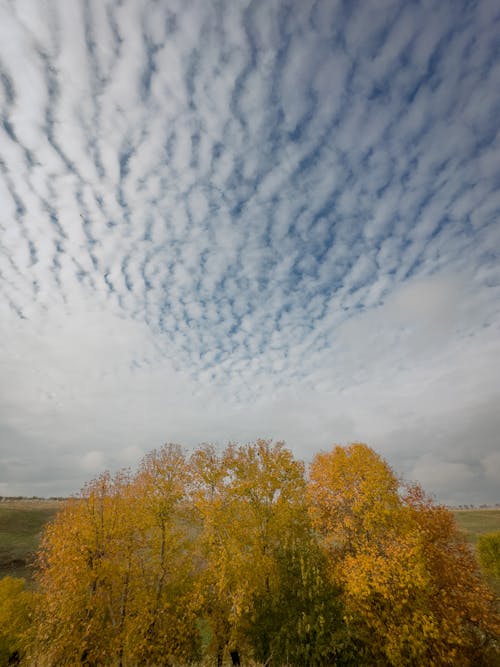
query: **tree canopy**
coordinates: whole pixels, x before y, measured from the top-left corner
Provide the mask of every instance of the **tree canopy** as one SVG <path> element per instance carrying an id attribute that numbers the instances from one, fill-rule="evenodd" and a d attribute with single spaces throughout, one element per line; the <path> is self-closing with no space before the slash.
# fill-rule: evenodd
<path id="1" fill-rule="evenodd" d="M 314 665 L 488 665 L 497 650 L 499 624 L 493 595 L 483 580 L 476 559 L 459 532 L 449 511 L 431 501 L 419 487 L 401 483 L 385 460 L 364 444 L 353 444 L 316 455 L 308 470 L 283 444 L 262 440 L 246 445 L 231 444 L 222 451 L 205 444 L 189 454 L 178 445 L 168 445 L 145 456 L 137 472 L 102 473 L 65 506 L 45 532 L 38 557 L 37 593 L 32 607 L 34 615 L 26 659 L 40 665 L 187 665 L 210 659 L 213 664 Z"/>
<path id="2" fill-rule="evenodd" d="M 323 536 L 325 546 L 329 552 L 331 565 L 342 586 L 349 628 L 362 646 L 368 665 L 487 665 L 496 650 L 500 627 L 493 594 L 482 579 L 477 562 L 463 535 L 459 532 L 450 511 L 434 503 L 418 485 L 407 485 L 401 482 L 382 458 L 365 444 L 354 444 L 347 447 L 335 447 L 331 452 L 317 455 L 310 466 L 309 504 L 314 523 Z"/>

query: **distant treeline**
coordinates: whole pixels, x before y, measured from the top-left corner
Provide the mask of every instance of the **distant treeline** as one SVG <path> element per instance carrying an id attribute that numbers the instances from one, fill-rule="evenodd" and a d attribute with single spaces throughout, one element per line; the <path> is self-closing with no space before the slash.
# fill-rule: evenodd
<path id="1" fill-rule="evenodd" d="M 458 509 L 458 510 L 463 509 L 491 509 L 500 508 L 500 503 L 495 503 L 497 504 L 483 504 L 479 505 L 467 504 L 462 504 L 454 506 L 449 506 L 447 507 L 451 510 Z"/>
<path id="2" fill-rule="evenodd" d="M 39 496 L 0 496 L 0 502 L 19 501 L 45 501 L 49 500 L 54 501 L 63 501 L 68 500 L 68 497 L 60 496 L 41 497 Z"/>

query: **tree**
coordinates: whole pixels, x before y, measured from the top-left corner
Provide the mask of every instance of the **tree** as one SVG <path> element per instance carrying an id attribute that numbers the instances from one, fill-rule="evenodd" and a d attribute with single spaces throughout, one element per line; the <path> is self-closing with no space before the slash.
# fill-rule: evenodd
<path id="1" fill-rule="evenodd" d="M 498 651 L 498 638 L 500 634 L 500 620 L 494 596 L 482 577 L 475 557 L 463 534 L 459 531 L 452 513 L 445 507 L 435 504 L 418 485 L 406 486 L 403 500 L 405 513 L 407 517 L 407 534 L 418 540 L 420 563 L 427 573 L 428 581 L 426 588 L 426 613 L 432 616 L 437 629 L 437 635 L 427 649 L 442 657 L 442 664 L 472 666 L 491 665 L 495 655 L 500 658 Z"/>
<path id="2" fill-rule="evenodd" d="M 207 625 L 210 638 L 207 649 L 213 654 L 217 661 L 217 665 L 222 665 L 224 655 L 233 640 L 234 632 L 234 597 L 238 574 L 233 566 L 231 555 L 238 547 L 230 542 L 231 533 L 230 528 L 235 517 L 231 513 L 234 509 L 229 502 L 227 490 L 227 467 L 223 458 L 211 445 L 198 448 L 191 458 L 192 483 L 191 490 L 192 505 L 196 516 L 196 524 L 200 527 L 196 543 L 196 555 L 200 563 L 203 597 L 203 612 Z"/>
<path id="3" fill-rule="evenodd" d="M 248 644 L 248 633 L 251 622 L 252 601 L 259 596 L 271 594 L 271 581 L 274 574 L 274 550 L 291 531 L 297 511 L 298 501 L 304 490 L 303 467 L 280 442 L 273 445 L 268 441 L 260 440 L 252 445 L 241 446 L 229 445 L 220 457 L 211 447 L 197 452 L 193 458 L 193 465 L 197 473 L 195 502 L 202 521 L 203 531 L 200 538 L 205 561 L 205 584 L 208 618 L 215 642 L 215 649 L 220 664 L 224 651 L 238 652 Z"/>
<path id="4" fill-rule="evenodd" d="M 482 580 L 474 558 L 448 510 L 433 503 L 418 486 L 406 486 L 400 483 L 385 461 L 365 445 L 350 445 L 316 457 L 311 466 L 308 496 L 312 518 L 324 538 L 324 547 L 329 556 L 332 569 L 343 586 L 349 630 L 359 645 L 358 664 L 383 665 L 488 665 L 498 631 L 498 619 L 493 604 L 493 597 Z"/>
<path id="5" fill-rule="evenodd" d="M 327 540 L 331 546 L 338 550 L 354 553 L 365 544 L 384 538 L 386 531 L 393 527 L 395 514 L 400 505 L 398 491 L 399 483 L 389 465 L 377 454 L 365 444 L 356 443 L 346 447 L 336 446 L 331 452 L 318 454 L 311 463 L 308 490 L 309 509 L 314 526 Z"/>
<path id="6" fill-rule="evenodd" d="M 129 532 L 126 518 L 130 516 L 127 505 L 123 502 L 125 488 L 130 482 L 129 477 L 121 475 L 113 479 L 108 473 L 104 473 L 84 488 L 80 498 L 71 499 L 45 532 L 39 556 L 38 582 L 43 601 L 39 609 L 38 639 L 36 653 L 50 664 L 70 665 L 79 663 L 104 664 L 121 651 L 120 627 L 123 621 L 123 611 L 127 604 L 127 571 L 129 563 L 121 558 L 121 549 Z M 126 549 L 126 555 L 133 550 Z"/>
<path id="7" fill-rule="evenodd" d="M 431 501 L 418 486 L 401 483 L 386 462 L 366 445 L 356 444 L 316 456 L 306 482 L 305 468 L 282 443 L 260 440 L 243 446 L 231 445 L 221 452 L 210 446 L 199 447 L 189 459 L 178 445 L 167 445 L 145 457 L 136 473 L 103 474 L 88 484 L 77 498 L 70 500 L 45 532 L 39 556 L 36 638 L 27 659 L 38 665 L 187 665 L 201 657 L 201 634 L 204 639 L 204 657 L 214 657 L 219 666 L 230 658 L 236 664 L 253 659 L 267 666 L 373 665 L 401 667 L 427 665 L 481 666 L 494 663 L 499 625 L 492 595 L 484 583 L 473 554 L 459 532 L 449 511 Z M 0 646 L 12 654 L 26 644 L 25 624 L 32 600 L 19 582 L 0 584 Z"/>
<path id="8" fill-rule="evenodd" d="M 179 447 L 168 446 L 146 457 L 136 477 L 123 472 L 113 477 L 105 473 L 85 487 L 80 497 L 69 502 L 46 532 L 41 549 L 39 582 L 42 598 L 39 615 L 36 655 L 45 659 L 49 664 L 68 665 L 79 664 L 171 664 L 177 661 L 188 661 L 198 655 L 199 634 L 196 626 L 198 595 L 192 562 L 189 530 L 185 522 L 185 506 L 187 477 L 184 459 Z"/>
<path id="9" fill-rule="evenodd" d="M 137 590 L 134 596 L 133 627 L 129 628 L 130 645 L 128 654 L 141 664 L 170 664 L 181 660 L 187 662 L 198 657 L 200 640 L 197 622 L 202 600 L 198 582 L 198 567 L 194 557 L 195 527 L 189 502 L 189 488 L 191 475 L 188 463 L 180 446 L 169 444 L 145 457 L 135 478 L 133 487 L 137 506 L 136 521 L 141 521 L 143 548 L 135 556 L 138 566 Z"/>
<path id="10" fill-rule="evenodd" d="M 26 581 L 22 578 L 6 576 L 0 579 L 0 665 L 17 664 L 23 657 L 29 642 L 33 611 L 35 594 L 26 589 Z"/>
<path id="11" fill-rule="evenodd" d="M 329 576 L 327 560 L 321 550 L 312 532 L 306 532 L 300 539 L 294 539 L 278 548 L 275 553 L 276 564 L 271 591 L 255 595 L 252 602 L 248 635 L 256 660 L 266 665 L 275 664 L 296 665 L 302 667 L 344 664 L 347 640 L 343 617 L 344 611 L 338 584 Z"/>
<path id="12" fill-rule="evenodd" d="M 195 504 L 200 514 L 201 531 L 200 542 L 205 564 L 204 577 L 207 616 L 213 639 L 213 650 L 220 665 L 225 653 L 232 652 L 233 656 L 245 651 L 264 663 L 313 665 L 327 644 L 330 652 L 334 634 L 342 623 L 337 591 L 324 577 L 323 562 L 309 521 L 305 499 L 304 464 L 295 460 L 282 443 L 259 440 L 255 443 L 242 446 L 230 445 L 220 456 L 211 446 L 198 450 L 192 460 L 195 477 Z"/>

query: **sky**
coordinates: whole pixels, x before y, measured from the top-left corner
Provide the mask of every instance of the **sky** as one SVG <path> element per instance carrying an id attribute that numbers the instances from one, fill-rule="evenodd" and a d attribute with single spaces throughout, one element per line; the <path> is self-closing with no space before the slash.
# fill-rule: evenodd
<path id="1" fill-rule="evenodd" d="M 320 0 L 0 0 L 0 495 L 67 495 L 103 470 L 136 465 L 143 454 L 170 441 L 191 448 L 201 443 L 251 442 L 259 437 L 282 440 L 304 461 L 336 444 L 367 442 L 406 480 L 417 481 L 440 502 L 476 504 L 500 502 L 500 10 L 498 0 L 378 0 L 371 2 Z"/>

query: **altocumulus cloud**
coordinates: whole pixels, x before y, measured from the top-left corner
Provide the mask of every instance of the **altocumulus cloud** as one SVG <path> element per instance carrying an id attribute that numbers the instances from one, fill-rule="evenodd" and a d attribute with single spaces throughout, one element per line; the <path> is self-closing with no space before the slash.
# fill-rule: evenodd
<path id="1" fill-rule="evenodd" d="M 87 476 L 106 466 L 134 465 L 141 453 L 170 439 L 193 445 L 201 441 L 249 440 L 259 436 L 282 438 L 304 459 L 335 442 L 366 441 L 384 454 L 398 471 L 420 482 L 445 502 L 498 502 L 500 238 L 500 7 L 495 0 L 356 3 L 327 1 L 62 1 L 14 1 L 0 4 L 0 359 L 0 493 L 74 493 Z"/>

